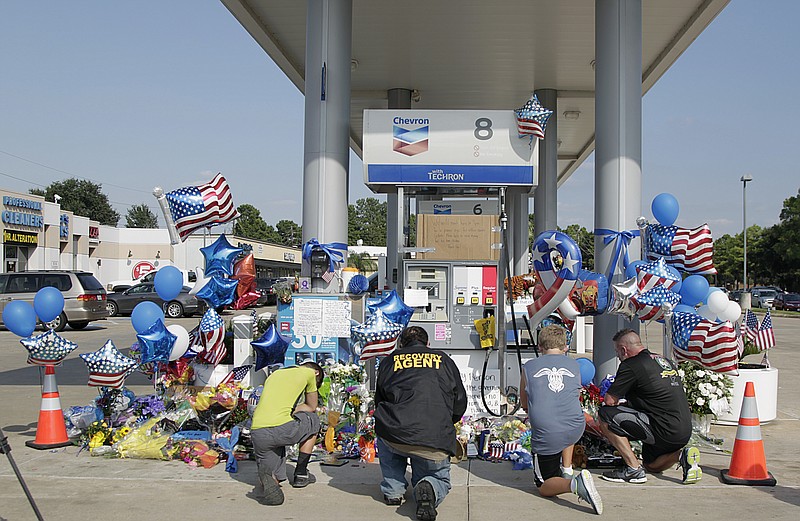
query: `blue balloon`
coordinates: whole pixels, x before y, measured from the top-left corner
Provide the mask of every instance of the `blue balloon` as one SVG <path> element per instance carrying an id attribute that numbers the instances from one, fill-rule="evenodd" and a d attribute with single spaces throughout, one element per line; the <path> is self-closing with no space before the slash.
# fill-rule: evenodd
<path id="1" fill-rule="evenodd" d="M 205 300 L 210 307 L 216 309 L 223 305 L 232 303 L 235 299 L 237 286 L 239 282 L 237 279 L 224 278 L 219 276 L 214 275 L 209 282 L 196 293 L 196 297 Z"/>
<path id="2" fill-rule="evenodd" d="M 586 358 L 576 358 L 577 361 L 580 367 L 580 371 L 581 383 L 582 386 L 587 386 L 592 383 L 595 373 L 596 369 L 593 363 L 590 359 Z"/>
<path id="3" fill-rule="evenodd" d="M 625 270 L 625 274 L 626 280 L 637 276 L 638 272 L 636 267 L 643 265 L 647 263 L 647 261 L 641 260 L 635 260 L 630 263 Z"/>
<path id="4" fill-rule="evenodd" d="M 181 291 L 183 286 L 183 276 L 180 270 L 174 266 L 165 266 L 157 271 L 154 280 L 155 289 L 159 297 L 165 301 L 170 301 L 177 297 Z"/>
<path id="5" fill-rule="evenodd" d="M 706 278 L 700 275 L 691 275 L 684 280 L 680 291 L 681 299 L 681 303 L 691 306 L 693 306 L 701 302 L 707 295 L 709 288 L 709 284 Z"/>
<path id="6" fill-rule="evenodd" d="M 64 298 L 61 291 L 50 285 L 39 290 L 34 297 L 34 310 L 41 321 L 45 323 L 53 320 L 59 316 L 63 310 L 64 306 Z"/>
<path id="7" fill-rule="evenodd" d="M 348 285 L 347 291 L 348 293 L 359 294 L 366 293 L 369 288 L 369 282 L 368 278 L 360 274 L 358 274 L 353 276 Z"/>
<path id="8" fill-rule="evenodd" d="M 35 329 L 36 325 L 36 314 L 33 307 L 25 301 L 12 301 L 5 305 L 2 315 L 4 325 L 10 331 L 20 337 L 29 337 Z"/>
<path id="9" fill-rule="evenodd" d="M 144 364 L 152 362 L 168 362 L 173 346 L 178 336 L 173 334 L 165 326 L 162 319 L 158 319 L 153 323 L 137 335 L 141 353 L 141 363 Z M 142 306 L 140 303 L 137 307 Z"/>
<path id="10" fill-rule="evenodd" d="M 673 312 L 680 312 L 692 314 L 697 314 L 696 309 L 692 306 L 691 306 L 684 304 L 677 304 L 673 310 Z"/>
<path id="11" fill-rule="evenodd" d="M 651 205 L 651 208 L 653 215 L 659 223 L 665 226 L 669 226 L 673 225 L 679 214 L 679 204 L 676 198 L 672 195 L 668 193 L 661 193 L 654 198 Z"/>
<path id="12" fill-rule="evenodd" d="M 414 308 L 407 306 L 399 296 L 395 290 L 393 290 L 376 304 L 369 304 L 368 308 L 371 313 L 374 313 L 376 309 L 380 309 L 386 317 L 391 321 L 405 327 L 407 326 L 414 312 Z"/>
<path id="13" fill-rule="evenodd" d="M 260 338 L 251 342 L 256 356 L 255 371 L 260 370 L 271 365 L 282 364 L 285 362 L 285 354 L 288 348 L 289 344 L 278 332 L 273 322 Z"/>
<path id="14" fill-rule="evenodd" d="M 135 306 L 131 314 L 131 320 L 133 328 L 136 332 L 141 334 L 145 332 L 159 320 L 163 321 L 164 317 L 163 310 L 157 304 L 148 301 L 144 301 Z"/>

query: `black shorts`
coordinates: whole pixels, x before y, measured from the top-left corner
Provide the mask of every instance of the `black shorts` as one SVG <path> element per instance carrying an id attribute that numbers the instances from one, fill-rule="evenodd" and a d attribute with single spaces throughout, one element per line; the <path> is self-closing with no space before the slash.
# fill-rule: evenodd
<path id="1" fill-rule="evenodd" d="M 545 480 L 554 477 L 561 477 L 561 453 L 553 455 L 544 455 L 534 454 L 534 464 L 533 468 L 534 472 L 534 481 L 537 487 L 541 487 Z"/>
<path id="2" fill-rule="evenodd" d="M 650 427 L 649 417 L 643 412 L 624 406 L 602 406 L 599 410 L 599 419 L 608 424 L 610 430 L 617 435 L 642 442 L 642 459 L 644 463 L 649 464 L 661 455 L 672 453 L 681 449 L 685 444 L 678 445 L 660 438 L 655 435 Z"/>

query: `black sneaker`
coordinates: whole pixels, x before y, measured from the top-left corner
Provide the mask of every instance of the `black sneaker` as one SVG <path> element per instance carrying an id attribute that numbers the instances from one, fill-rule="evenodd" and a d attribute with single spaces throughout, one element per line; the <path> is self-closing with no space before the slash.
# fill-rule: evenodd
<path id="1" fill-rule="evenodd" d="M 264 496 L 258 500 L 261 504 L 275 506 L 280 505 L 284 503 L 284 494 L 278 482 L 274 479 L 272 475 L 268 475 L 265 473 L 259 472 L 259 478 L 261 482 Z"/>
<path id="2" fill-rule="evenodd" d="M 310 484 L 314 482 L 314 481 L 309 474 L 295 474 L 292 482 L 291 483 L 292 488 L 303 488 Z"/>
<path id="3" fill-rule="evenodd" d="M 684 447 L 681 451 L 679 458 L 679 464 L 682 469 L 683 475 L 682 479 L 684 484 L 691 484 L 700 481 L 702 475 L 702 471 L 699 465 L 700 457 L 699 449 L 695 447 Z"/>
<path id="4" fill-rule="evenodd" d="M 391 497 L 384 495 L 384 501 L 386 505 L 393 506 L 397 506 L 401 505 L 403 499 L 402 495 L 401 497 Z"/>
<path id="5" fill-rule="evenodd" d="M 585 501 L 591 505 L 597 515 L 602 514 L 603 508 L 602 500 L 593 482 L 593 478 L 591 474 L 588 470 L 584 469 L 574 477 L 576 488 L 575 492 L 580 499 Z"/>
<path id="6" fill-rule="evenodd" d="M 626 465 L 621 469 L 616 469 L 602 473 L 602 478 L 608 481 L 617 482 L 640 483 L 644 483 L 648 480 L 645 471 L 641 466 L 635 469 L 634 469 Z"/>
<path id="7" fill-rule="evenodd" d="M 435 521 L 437 516 L 437 512 L 435 508 L 436 498 L 434 490 L 431 484 L 425 480 L 420 480 L 414 490 L 414 494 L 417 505 L 416 518 L 421 521 Z"/>

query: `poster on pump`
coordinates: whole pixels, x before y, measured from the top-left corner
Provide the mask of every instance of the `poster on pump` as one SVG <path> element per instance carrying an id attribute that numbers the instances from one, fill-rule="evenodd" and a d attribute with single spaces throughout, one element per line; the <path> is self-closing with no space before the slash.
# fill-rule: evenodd
<path id="1" fill-rule="evenodd" d="M 376 192 L 392 192 L 396 186 L 523 186 L 532 187 L 536 185 L 537 147 L 538 140 L 532 140 L 527 136 L 519 138 L 515 113 L 511 110 L 369 110 L 364 111 L 363 163 L 365 184 Z"/>

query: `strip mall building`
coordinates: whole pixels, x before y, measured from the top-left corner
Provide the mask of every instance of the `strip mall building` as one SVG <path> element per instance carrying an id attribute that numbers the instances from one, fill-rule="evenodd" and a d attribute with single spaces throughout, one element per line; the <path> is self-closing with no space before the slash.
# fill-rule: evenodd
<path id="1" fill-rule="evenodd" d="M 164 229 L 119 228 L 100 224 L 96 221 L 61 209 L 59 204 L 45 201 L 43 197 L 0 189 L 2 200 L 2 212 L 0 216 L 0 228 L 2 232 L 2 262 L 0 272 L 7 273 L 28 270 L 81 270 L 91 272 L 104 286 L 114 281 L 134 281 L 149 272 L 165 265 L 174 265 L 186 272 L 204 266 L 205 261 L 200 249 L 216 240 L 219 234 L 204 235 L 199 233 L 188 237 L 186 241 L 174 246 L 170 244 L 168 231 Z M 229 235 L 228 241 L 253 252 L 255 258 L 257 277 L 282 277 L 299 275 L 302 250 Z"/>

